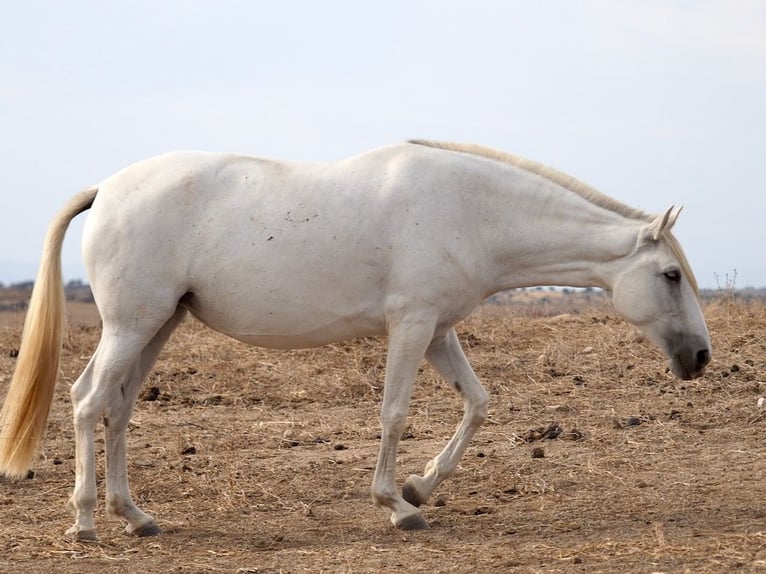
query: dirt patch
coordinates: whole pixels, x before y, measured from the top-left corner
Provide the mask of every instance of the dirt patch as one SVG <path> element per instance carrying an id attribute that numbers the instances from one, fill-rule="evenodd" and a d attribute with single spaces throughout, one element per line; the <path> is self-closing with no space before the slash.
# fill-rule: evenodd
<path id="1" fill-rule="evenodd" d="M 61 380 L 57 388 L 43 453 L 30 480 L 0 480 L 0 571 L 77 573 L 92 572 L 487 572 L 766 572 L 766 509 L 763 504 L 766 479 L 766 409 L 757 408 L 757 398 L 766 394 L 766 306 L 719 301 L 706 308 L 715 354 L 706 377 L 688 383 L 672 378 L 661 355 L 607 308 L 595 307 L 553 318 L 526 316 L 522 311 L 486 306 L 459 326 L 459 332 L 475 370 L 492 395 L 489 421 L 477 435 L 455 476 L 440 487 L 423 511 L 433 528 L 413 533 L 397 531 L 370 502 L 369 489 L 379 444 L 378 416 L 385 359 L 384 341 L 364 339 L 311 350 L 278 352 L 246 347 L 187 320 L 173 337 L 144 387 L 129 429 L 129 465 L 133 497 L 164 529 L 160 538 L 137 539 L 123 534 L 121 523 L 105 518 L 102 503 L 97 513 L 98 543 L 73 543 L 62 535 L 72 520 L 64 507 L 73 487 L 74 447 L 68 389 L 84 367 L 101 334 L 91 307 L 76 309 L 65 340 Z M 462 414 L 462 405 L 452 390 L 423 364 L 399 458 L 399 480 L 422 469 L 448 440 Z M 14 366 L 21 326 L 20 312 L 0 314 L 0 396 L 4 394 Z M 103 475 L 103 452 L 99 452 L 99 481 Z"/>

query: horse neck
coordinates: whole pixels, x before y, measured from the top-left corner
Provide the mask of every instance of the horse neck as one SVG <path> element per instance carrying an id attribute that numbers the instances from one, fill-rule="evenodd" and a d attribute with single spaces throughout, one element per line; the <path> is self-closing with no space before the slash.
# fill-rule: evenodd
<path id="1" fill-rule="evenodd" d="M 494 292 L 505 289 L 543 285 L 562 285 L 578 287 L 599 287 L 610 290 L 628 255 L 634 251 L 639 230 L 645 222 L 626 218 L 614 212 L 595 205 L 579 196 L 565 190 L 557 190 L 553 197 L 541 192 L 539 201 L 531 200 L 529 196 L 505 202 L 508 208 L 499 213 L 495 205 L 495 217 L 499 218 L 495 225 L 489 226 L 492 237 L 487 240 L 493 247 L 492 268 L 489 275 L 494 281 L 489 291 Z"/>

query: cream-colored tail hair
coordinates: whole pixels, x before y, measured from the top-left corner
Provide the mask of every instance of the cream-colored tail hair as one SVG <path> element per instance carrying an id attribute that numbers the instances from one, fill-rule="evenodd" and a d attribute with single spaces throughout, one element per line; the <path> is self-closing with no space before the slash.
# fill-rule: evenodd
<path id="1" fill-rule="evenodd" d="M 52 221 L 46 234 L 41 262 L 27 311 L 16 367 L 0 416 L 0 473 L 14 477 L 20 477 L 26 474 L 38 449 L 45 430 L 58 372 L 63 330 L 64 300 L 61 265 L 61 251 L 65 234 L 71 220 L 80 213 L 90 208 L 97 194 L 97 187 L 85 190 L 74 196 Z"/>

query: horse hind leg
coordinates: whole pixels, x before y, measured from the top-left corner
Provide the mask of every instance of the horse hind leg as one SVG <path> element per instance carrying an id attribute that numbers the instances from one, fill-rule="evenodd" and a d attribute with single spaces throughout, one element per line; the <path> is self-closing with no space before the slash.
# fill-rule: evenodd
<path id="1" fill-rule="evenodd" d="M 85 406 L 86 398 L 90 393 L 96 363 L 98 359 L 99 349 L 97 349 L 83 372 L 72 387 L 70 392 L 74 410 L 75 450 L 76 465 L 75 484 L 74 489 L 67 506 L 75 515 L 75 524 L 66 531 L 68 535 L 80 540 L 91 540 L 96 538 L 96 532 L 94 514 L 97 501 L 97 494 L 95 464 L 94 439 L 96 420 L 90 413 L 90 409 Z"/>
<path id="2" fill-rule="evenodd" d="M 141 537 L 157 535 L 161 532 L 153 517 L 138 509 L 130 495 L 128 482 L 126 432 L 141 385 L 150 372 L 161 350 L 174 330 L 185 316 L 185 310 L 179 306 L 175 313 L 142 350 L 139 360 L 130 376 L 120 388 L 119 393 L 113 393 L 104 412 L 104 428 L 106 452 L 106 505 L 108 514 L 124 519 L 127 523 L 125 529 L 127 533 Z"/>
<path id="3" fill-rule="evenodd" d="M 113 327 L 105 321 L 99 345 L 85 370 L 73 386 L 70 393 L 73 405 L 76 460 L 75 487 L 68 506 L 74 510 L 75 522 L 66 534 L 78 539 L 94 539 L 96 535 L 94 515 L 97 498 L 94 437 L 96 424 L 103 413 L 108 417 L 107 430 L 113 419 L 116 424 L 113 430 L 107 432 L 107 455 L 111 450 L 113 459 L 118 460 L 120 451 L 124 452 L 124 433 L 140 383 L 141 375 L 151 368 L 144 352 L 144 348 L 154 348 L 151 344 L 164 331 L 173 318 L 163 327 L 153 327 L 149 323 L 129 330 L 122 327 Z M 134 524 L 142 520 L 146 526 L 154 520 L 140 511 L 131 503 L 122 506 Z M 116 463 L 112 476 L 111 484 L 124 482 L 127 490 L 126 462 Z M 110 491 L 109 468 L 107 464 L 107 490 Z M 123 442 L 121 447 L 118 438 L 121 433 Z M 121 478 L 113 478 L 119 473 L 123 474 Z M 124 430 L 117 432 L 122 424 Z M 172 329 L 168 329 L 166 339 Z"/>
<path id="4" fill-rule="evenodd" d="M 116 330 L 112 333 L 106 325 L 98 346 L 86 369 L 73 386 L 70 393 L 73 407 L 75 438 L 75 450 L 76 466 L 74 491 L 68 505 L 75 512 L 75 523 L 66 533 L 77 539 L 95 539 L 96 534 L 94 514 L 97 498 L 94 436 L 97 423 L 102 414 L 108 407 L 114 388 L 120 389 L 132 374 L 144 343 L 139 337 L 123 333 Z"/>

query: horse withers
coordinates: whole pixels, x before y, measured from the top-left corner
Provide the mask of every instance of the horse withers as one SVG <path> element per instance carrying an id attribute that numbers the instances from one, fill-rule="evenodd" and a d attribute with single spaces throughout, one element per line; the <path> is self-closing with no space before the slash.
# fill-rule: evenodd
<path id="1" fill-rule="evenodd" d="M 617 311 L 665 351 L 673 373 L 684 380 L 700 376 L 710 358 L 710 339 L 699 304 L 697 285 L 686 258 L 671 231 L 680 210 L 671 208 L 657 217 L 632 209 L 557 171 L 517 157 L 478 146 L 416 141 L 380 148 L 336 163 L 288 163 L 228 154 L 182 152 L 163 155 L 137 163 L 73 197 L 51 223 L 27 315 L 18 362 L 0 417 L 0 471 L 12 476 L 26 475 L 43 435 L 58 370 L 64 306 L 60 260 L 62 242 L 70 220 L 90 209 L 83 236 L 83 255 L 103 327 L 97 350 L 71 390 L 76 444 L 76 478 L 70 503 L 76 518 L 68 533 L 80 539 L 95 538 L 96 481 L 94 435 L 97 420 L 104 418 L 107 510 L 125 520 L 129 534 L 152 535 L 160 532 L 153 518 L 135 506 L 128 488 L 126 430 L 140 387 L 169 336 L 188 312 L 217 331 L 251 344 L 271 348 L 311 347 L 353 337 L 388 334 L 380 451 L 372 485 L 373 502 L 391 513 L 392 524 L 407 530 L 429 526 L 418 508 L 454 470 L 473 435 L 486 419 L 488 397 L 462 351 L 454 327 L 488 296 L 504 289 L 542 285 L 594 286 L 610 290 Z M 463 398 L 465 414 L 454 436 L 419 476 L 408 477 L 400 493 L 395 482 L 396 456 L 418 367 L 424 357 Z"/>

